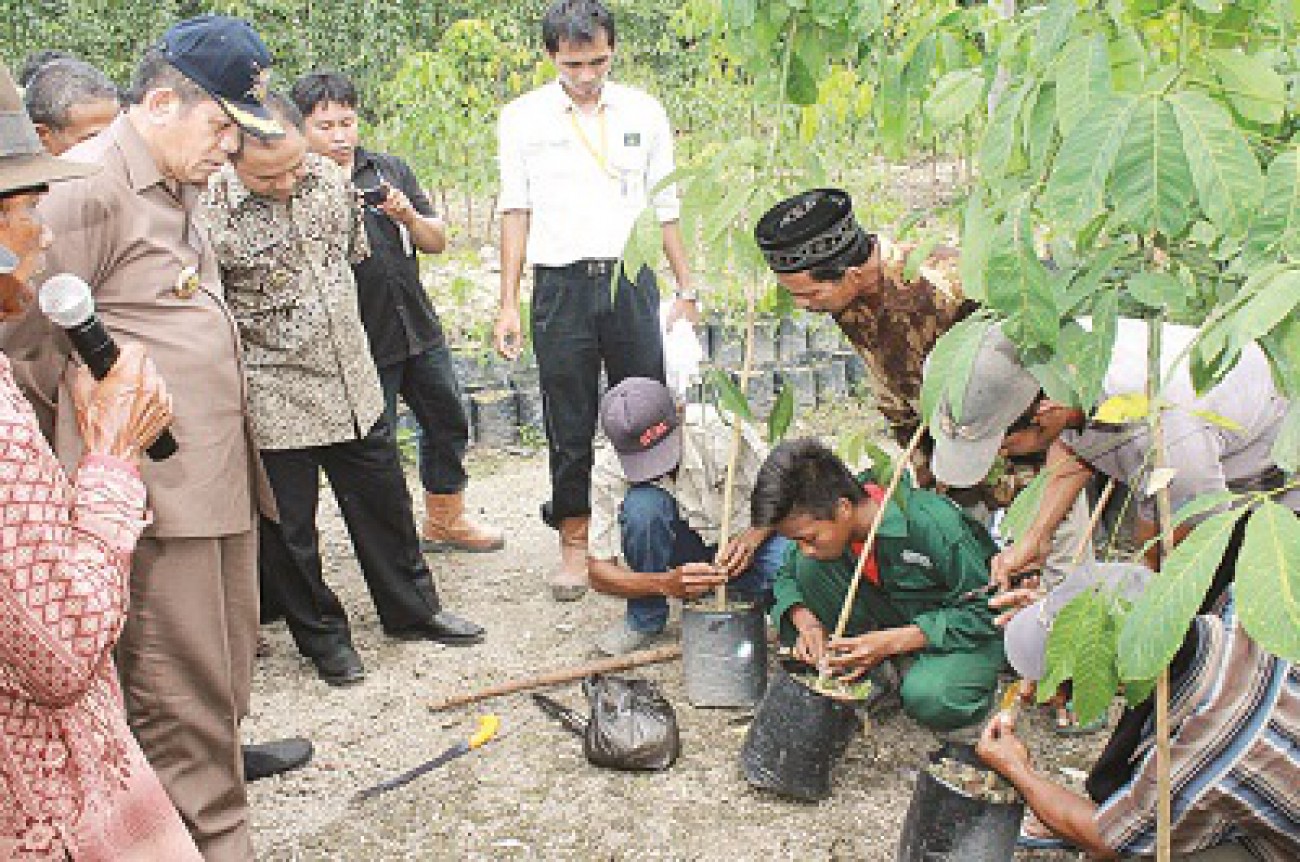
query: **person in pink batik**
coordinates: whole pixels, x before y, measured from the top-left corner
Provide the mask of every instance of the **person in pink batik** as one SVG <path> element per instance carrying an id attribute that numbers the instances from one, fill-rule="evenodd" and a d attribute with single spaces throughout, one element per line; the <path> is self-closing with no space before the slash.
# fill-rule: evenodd
<path id="1" fill-rule="evenodd" d="M 128 729 L 111 653 L 124 621 L 132 550 L 149 517 L 137 465 L 141 452 L 171 420 L 170 396 L 140 347 L 123 344 L 120 359 L 105 380 L 95 383 L 82 369 L 72 395 L 86 452 L 70 480 L 41 433 L 32 407 L 19 392 L 8 357 L 0 352 L 0 860 L 70 860 L 96 862 L 202 862 L 196 847 Z M 0 323 L 21 313 L 33 298 L 32 280 L 54 238 L 34 209 L 50 183 L 87 175 L 95 168 L 46 156 L 7 69 L 0 65 Z"/>

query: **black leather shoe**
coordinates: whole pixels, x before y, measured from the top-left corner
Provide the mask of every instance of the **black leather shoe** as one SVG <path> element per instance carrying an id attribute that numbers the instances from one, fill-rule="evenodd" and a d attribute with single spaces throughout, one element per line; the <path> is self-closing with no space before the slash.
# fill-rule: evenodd
<path id="1" fill-rule="evenodd" d="M 332 686 L 345 686 L 361 682 L 365 677 L 365 670 L 359 655 L 351 645 L 342 645 L 330 654 L 311 658 L 321 680 Z"/>
<path id="2" fill-rule="evenodd" d="M 295 737 L 263 743 L 242 746 L 245 781 L 252 782 L 300 768 L 309 762 L 313 754 L 313 744 L 307 739 Z"/>
<path id="3" fill-rule="evenodd" d="M 450 646 L 465 646 L 479 643 L 484 639 L 485 629 L 477 624 L 459 617 L 447 611 L 439 611 L 428 622 L 418 626 L 386 631 L 390 636 L 402 640 L 430 640 Z"/>

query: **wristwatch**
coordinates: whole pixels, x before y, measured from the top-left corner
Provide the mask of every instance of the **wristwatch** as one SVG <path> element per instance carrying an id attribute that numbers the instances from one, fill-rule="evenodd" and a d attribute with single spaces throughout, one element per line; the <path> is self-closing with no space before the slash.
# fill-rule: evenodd
<path id="1" fill-rule="evenodd" d="M 675 291 L 675 299 L 692 302 L 697 302 L 699 297 L 697 289 L 679 289 Z"/>

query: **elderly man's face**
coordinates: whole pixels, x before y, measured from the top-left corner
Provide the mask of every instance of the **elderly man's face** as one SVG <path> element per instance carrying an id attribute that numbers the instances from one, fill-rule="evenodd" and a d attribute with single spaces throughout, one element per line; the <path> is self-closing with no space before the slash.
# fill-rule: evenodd
<path id="1" fill-rule="evenodd" d="M 45 268 L 45 252 L 52 244 L 53 234 L 36 212 L 36 206 L 44 195 L 44 191 L 32 191 L 13 195 L 0 199 L 0 243 L 18 258 L 18 266 L 12 273 L 0 276 L 0 320 L 21 313 L 33 299 L 31 280 Z"/>
<path id="2" fill-rule="evenodd" d="M 850 276 L 851 269 L 838 281 L 815 281 L 809 272 L 785 273 L 777 274 L 777 281 L 789 291 L 796 306 L 804 310 L 836 314 L 843 310 L 850 304 L 857 294 L 857 287 Z"/>
<path id="3" fill-rule="evenodd" d="M 110 125 L 120 111 L 120 106 L 116 99 L 104 99 L 75 104 L 69 108 L 68 121 L 62 128 L 56 128 L 42 124 L 36 124 L 36 129 L 47 151 L 53 155 L 60 155 L 80 143 L 96 135 Z"/>
<path id="4" fill-rule="evenodd" d="M 239 147 L 240 133 L 237 126 L 214 100 L 206 97 L 184 106 L 175 92 L 165 91 L 170 95 L 150 105 L 150 114 L 156 128 L 156 143 L 155 156 L 159 159 L 165 174 L 180 183 L 192 185 L 205 185 L 211 175 L 221 168 Z"/>
<path id="5" fill-rule="evenodd" d="M 247 140 L 240 154 L 234 161 L 234 167 L 237 175 L 246 188 L 255 195 L 284 202 L 291 198 L 305 174 L 305 159 L 307 145 L 303 135 L 290 125 L 284 124 L 287 132 L 283 138 L 265 142 Z"/>

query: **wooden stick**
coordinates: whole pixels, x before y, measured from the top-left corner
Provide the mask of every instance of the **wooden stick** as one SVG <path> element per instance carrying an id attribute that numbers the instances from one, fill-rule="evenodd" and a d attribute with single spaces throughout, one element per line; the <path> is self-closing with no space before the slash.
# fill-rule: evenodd
<path id="1" fill-rule="evenodd" d="M 439 712 L 473 703 L 523 691 L 568 683 L 596 673 L 609 673 L 646 665 L 662 663 L 676 659 L 681 655 L 681 645 L 674 644 L 653 649 L 595 661 L 550 672 L 497 684 L 468 694 L 457 695 L 429 704 L 429 710 Z"/>
<path id="2" fill-rule="evenodd" d="M 731 537 L 731 519 L 734 500 L 734 489 L 740 451 L 742 445 L 744 417 L 734 416 L 735 421 L 724 488 L 723 507 L 715 565 L 719 562 Z M 746 289 L 746 330 L 745 345 L 739 383 L 739 390 L 748 402 L 748 382 L 752 373 L 754 350 L 756 299 L 754 286 L 751 282 Z M 715 589 L 715 610 L 725 612 L 727 608 L 727 586 L 725 582 Z"/>
<path id="3" fill-rule="evenodd" d="M 852 579 L 843 604 L 836 627 L 832 639 L 841 637 L 847 625 L 860 583 L 865 564 L 872 550 L 872 546 L 883 519 L 886 508 L 926 430 L 926 426 L 922 424 L 914 434 L 899 460 L 882 499 L 879 504 L 862 551 L 859 555 Z"/>
<path id="4" fill-rule="evenodd" d="M 1076 566 L 1080 564 L 1091 542 L 1093 534 L 1116 487 L 1116 482 L 1114 478 L 1110 478 L 1099 496 L 1098 501 L 1092 512 L 1085 531 L 1075 548 L 1072 563 Z"/>
<path id="5" fill-rule="evenodd" d="M 1170 689 L 1167 665 L 1158 676 L 1155 690 L 1157 807 L 1156 812 L 1156 855 L 1158 862 L 1170 862 L 1172 821 L 1171 756 L 1169 709 Z M 1152 433 L 1153 475 L 1166 466 L 1165 436 L 1161 410 L 1155 407 L 1160 388 L 1163 313 L 1148 319 L 1147 397 L 1150 408 L 1149 420 Z M 1167 481 L 1156 492 L 1156 508 L 1160 537 L 1158 558 L 1162 567 L 1174 545 L 1171 500 Z"/>

